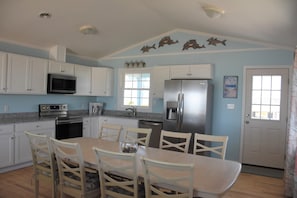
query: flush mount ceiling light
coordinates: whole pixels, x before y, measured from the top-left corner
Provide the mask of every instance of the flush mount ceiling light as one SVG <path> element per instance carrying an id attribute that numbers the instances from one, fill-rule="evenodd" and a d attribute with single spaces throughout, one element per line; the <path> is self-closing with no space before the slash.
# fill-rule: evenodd
<path id="1" fill-rule="evenodd" d="M 87 35 L 93 35 L 98 33 L 98 30 L 96 29 L 97 28 L 91 25 L 84 25 L 79 28 L 81 29 L 79 29 L 82 34 Z"/>
<path id="2" fill-rule="evenodd" d="M 202 8 L 206 15 L 210 18 L 218 18 L 222 16 L 225 12 L 224 10 L 215 6 L 211 5 L 202 5 Z"/>

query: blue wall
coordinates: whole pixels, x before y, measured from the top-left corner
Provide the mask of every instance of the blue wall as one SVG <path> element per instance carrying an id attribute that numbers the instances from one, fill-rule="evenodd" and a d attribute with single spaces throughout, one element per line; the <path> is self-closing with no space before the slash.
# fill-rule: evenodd
<path id="1" fill-rule="evenodd" d="M 117 80 L 117 68 L 124 67 L 125 62 L 136 61 L 144 61 L 148 67 L 167 65 L 196 64 L 210 63 L 214 65 L 214 78 L 212 82 L 214 85 L 213 122 L 212 128 L 213 134 L 220 135 L 229 135 L 229 140 L 226 158 L 233 160 L 240 160 L 240 154 L 241 124 L 242 116 L 242 102 L 243 80 L 244 66 L 267 66 L 271 67 L 280 65 L 289 66 L 293 64 L 293 50 L 288 50 L 273 48 L 269 46 L 257 43 L 247 42 L 223 38 L 219 38 L 219 40 L 227 39 L 226 46 L 221 45 L 215 46 L 209 46 L 206 41 L 210 36 L 204 35 L 200 35 L 178 32 L 170 35 L 173 41 L 178 39 L 179 43 L 172 45 L 167 45 L 161 48 L 158 48 L 158 40 L 152 40 L 121 52 L 110 57 L 100 60 L 100 64 L 112 66 L 115 68 L 115 83 Z M 238 92 L 238 98 L 233 99 L 223 98 L 223 77 L 227 75 L 234 75 L 239 77 Z M 184 43 L 190 39 L 195 39 L 207 48 L 182 50 Z M 116 109 L 117 98 L 116 95 L 117 86 L 115 86 L 115 96 L 108 99 L 100 97 L 96 100 L 107 102 L 107 108 Z M 163 107 L 163 99 L 153 99 L 153 112 L 162 113 Z M 155 42 L 157 49 L 153 49 L 146 53 L 143 53 L 139 50 L 145 45 L 152 46 Z M 227 104 L 235 104 L 235 109 L 227 109 Z"/>
<path id="2" fill-rule="evenodd" d="M 100 60 L 85 59 L 68 55 L 66 61 L 83 65 L 98 66 L 110 66 L 115 68 L 114 93 L 114 97 L 89 97 L 75 96 L 53 95 L 40 96 L 14 95 L 0 95 L 0 113 L 3 113 L 3 104 L 9 105 L 9 112 L 34 112 L 38 111 L 38 104 L 43 103 L 68 103 L 70 109 L 76 110 L 81 109 L 87 109 L 88 102 L 98 101 L 106 103 L 106 108 L 112 110 L 117 109 L 117 69 L 123 67 L 125 62 L 136 61 L 144 61 L 148 67 L 167 65 L 192 64 L 198 64 L 209 63 L 214 65 L 214 78 L 212 82 L 214 86 L 213 123 L 212 129 L 214 134 L 229 136 L 229 140 L 226 159 L 239 160 L 240 152 L 240 146 L 242 106 L 243 76 L 244 66 L 263 66 L 292 65 L 293 61 L 293 50 L 280 49 L 271 47 L 266 45 L 227 38 L 217 38 L 220 40 L 226 39 L 226 45 L 208 46 L 207 39 L 211 36 L 184 32 L 175 32 L 170 35 L 173 40 L 178 40 L 179 42 L 173 45 L 168 45 L 158 48 L 158 39 L 148 41 Z M 16 53 L 44 58 L 48 58 L 48 52 L 46 51 L 19 46 L 0 42 L 0 50 L 8 52 Z M 232 99 L 223 98 L 223 77 L 226 75 L 235 75 L 239 77 L 239 83 L 238 98 Z M 196 39 L 199 44 L 207 46 L 207 48 L 182 50 L 184 43 L 191 39 Z M 153 112 L 162 113 L 163 103 L 163 99 L 153 99 Z M 141 48 L 145 45 L 151 46 L 155 44 L 156 48 L 146 53 L 142 53 Z M 230 110 L 226 108 L 226 104 L 234 104 L 236 109 Z"/>

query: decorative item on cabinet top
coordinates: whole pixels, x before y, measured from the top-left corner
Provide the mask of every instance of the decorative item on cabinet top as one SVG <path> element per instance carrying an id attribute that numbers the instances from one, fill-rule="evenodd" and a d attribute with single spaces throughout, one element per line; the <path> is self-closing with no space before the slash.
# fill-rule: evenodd
<path id="1" fill-rule="evenodd" d="M 143 61 L 132 61 L 128 62 L 125 62 L 125 67 L 128 68 L 144 68 L 146 65 L 147 64 Z"/>

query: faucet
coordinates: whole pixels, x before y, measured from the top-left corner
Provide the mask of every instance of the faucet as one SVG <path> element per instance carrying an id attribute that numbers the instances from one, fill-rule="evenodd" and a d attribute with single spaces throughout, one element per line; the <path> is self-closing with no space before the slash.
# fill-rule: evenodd
<path id="1" fill-rule="evenodd" d="M 124 109 L 127 111 L 131 111 L 132 116 L 135 117 L 136 117 L 137 111 L 136 107 L 132 106 L 131 107 Z M 130 115 L 130 112 L 129 113 Z"/>

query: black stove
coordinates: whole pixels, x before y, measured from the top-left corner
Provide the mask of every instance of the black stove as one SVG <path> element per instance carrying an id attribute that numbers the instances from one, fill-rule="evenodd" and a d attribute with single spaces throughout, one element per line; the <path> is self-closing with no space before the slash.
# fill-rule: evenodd
<path id="1" fill-rule="evenodd" d="M 42 117 L 46 117 L 51 118 L 49 117 L 55 118 L 56 122 L 56 139 L 64 139 L 78 137 L 82 137 L 82 125 L 83 121 L 81 116 L 73 115 L 69 115 L 68 110 L 68 105 L 66 104 L 40 104 L 39 107 L 39 116 Z"/>

